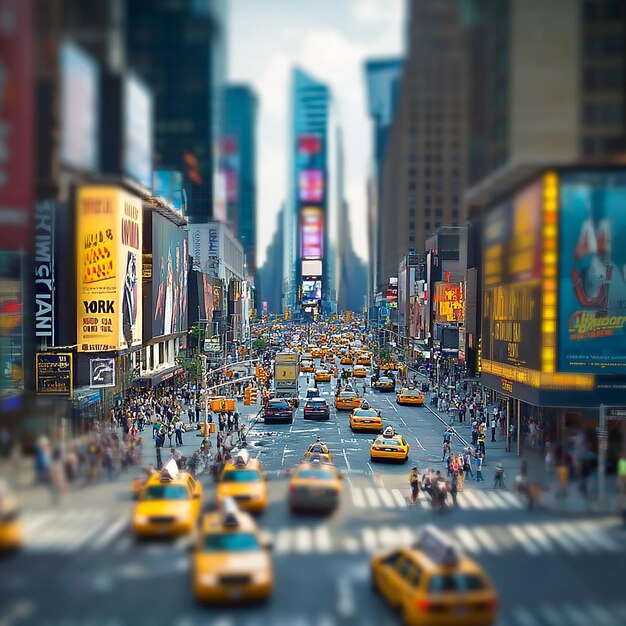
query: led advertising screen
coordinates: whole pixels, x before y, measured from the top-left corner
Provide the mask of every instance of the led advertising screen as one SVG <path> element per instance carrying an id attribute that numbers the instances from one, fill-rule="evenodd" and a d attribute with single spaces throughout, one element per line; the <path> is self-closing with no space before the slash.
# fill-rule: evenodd
<path id="1" fill-rule="evenodd" d="M 563 174 L 560 183 L 560 254 L 558 308 L 559 371 L 567 372 L 596 373 L 626 373 L 626 173 L 580 171 Z"/>
<path id="2" fill-rule="evenodd" d="M 320 280 L 302 280 L 302 304 L 311 304 L 318 300 L 321 300 L 322 296 L 322 284 Z"/>
<path id="3" fill-rule="evenodd" d="M 152 226 L 153 247 L 152 302 L 152 337 L 164 336 L 185 331 L 187 327 L 187 299 L 185 295 L 187 291 L 187 260 L 188 252 L 186 231 L 180 228 L 159 214 L 154 212 Z"/>
<path id="4" fill-rule="evenodd" d="M 321 137 L 316 134 L 303 134 L 298 137 L 298 151 L 302 154 L 317 154 L 321 152 L 322 148 L 322 144 Z"/>
<path id="5" fill-rule="evenodd" d="M 95 61 L 83 50 L 71 42 L 64 42 L 60 49 L 61 95 L 61 159 L 65 165 L 85 171 L 94 171 L 98 169 L 100 144 L 99 139 L 99 70 Z"/>
<path id="6" fill-rule="evenodd" d="M 314 277 L 322 275 L 322 260 L 304 260 L 301 264 L 301 275 L 304 277 Z"/>
<path id="7" fill-rule="evenodd" d="M 128 349 L 142 344 L 142 240 L 143 212 L 141 199 L 113 186 L 86 186 L 79 189 L 77 199 L 77 233 L 76 242 L 77 276 L 77 348 L 79 352 L 95 352 Z"/>
<path id="8" fill-rule="evenodd" d="M 304 169 L 299 171 L 299 200 L 302 202 L 321 202 L 324 195 L 324 183 L 322 170 L 318 169 Z"/>
<path id="9" fill-rule="evenodd" d="M 484 216 L 482 336 L 482 357 L 486 360 L 512 365 L 524 366 L 534 370 L 540 370 L 541 345 L 541 313 L 542 291 L 541 279 L 542 225 L 542 189 L 540 181 L 535 181 L 524 188 L 509 200 L 492 208 Z"/>
<path id="10" fill-rule="evenodd" d="M 321 258 L 323 255 L 323 216 L 321 208 L 317 207 L 304 207 L 301 212 L 301 225 L 300 229 L 301 257 L 305 259 Z"/>
<path id="11" fill-rule="evenodd" d="M 124 90 L 123 115 L 124 133 L 123 162 L 124 172 L 140 184 L 147 188 L 152 190 L 153 178 L 153 102 L 151 91 L 143 83 L 133 76 L 127 76 L 124 81 Z"/>
<path id="12" fill-rule="evenodd" d="M 434 301 L 435 303 L 435 320 L 438 323 L 455 322 L 464 322 L 464 313 L 465 301 L 462 284 L 457 283 L 455 284 L 443 282 L 436 282 L 435 287 Z"/>

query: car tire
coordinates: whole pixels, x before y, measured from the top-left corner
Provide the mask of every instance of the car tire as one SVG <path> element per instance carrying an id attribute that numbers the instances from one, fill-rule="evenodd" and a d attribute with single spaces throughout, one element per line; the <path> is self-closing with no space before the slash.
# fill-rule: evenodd
<path id="1" fill-rule="evenodd" d="M 370 454 L 370 460 L 372 463 L 376 463 L 377 461 L 377 459 L 376 459 L 372 456 Z"/>

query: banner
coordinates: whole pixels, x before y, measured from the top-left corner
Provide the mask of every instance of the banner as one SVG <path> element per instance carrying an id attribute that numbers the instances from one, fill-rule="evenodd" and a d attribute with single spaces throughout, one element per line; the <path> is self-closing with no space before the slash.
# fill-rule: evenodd
<path id="1" fill-rule="evenodd" d="M 565 372 L 598 373 L 626 373 L 626 173 L 609 171 L 564 173 L 561 178 L 560 200 L 560 259 L 558 305 L 559 370 Z"/>
<path id="2" fill-rule="evenodd" d="M 103 358 L 101 359 L 90 359 L 90 387 L 93 388 L 115 387 L 115 358 Z"/>
<path id="3" fill-rule="evenodd" d="M 443 282 L 436 282 L 435 287 L 434 302 L 435 320 L 438 323 L 455 322 L 464 322 L 464 311 L 465 301 L 462 284 L 454 284 Z"/>
<path id="4" fill-rule="evenodd" d="M 96 352 L 128 349 L 142 344 L 141 274 L 142 270 L 142 231 L 143 213 L 140 199 L 113 186 L 89 186 L 79 188 L 77 202 L 77 341 L 79 352 Z"/>
<path id="5" fill-rule="evenodd" d="M 36 356 L 36 392 L 39 394 L 72 395 L 73 367 L 72 353 L 38 353 Z"/>

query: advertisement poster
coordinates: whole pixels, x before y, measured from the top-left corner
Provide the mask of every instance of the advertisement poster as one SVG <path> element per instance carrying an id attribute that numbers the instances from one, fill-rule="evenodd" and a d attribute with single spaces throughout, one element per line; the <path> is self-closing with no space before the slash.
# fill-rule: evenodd
<path id="1" fill-rule="evenodd" d="M 72 353 L 58 353 L 54 354 L 38 353 L 36 356 L 36 390 L 38 394 L 72 395 L 72 381 L 73 377 L 72 358 Z"/>
<path id="2" fill-rule="evenodd" d="M 626 174 L 606 172 L 573 172 L 561 176 L 559 302 L 559 370 L 566 372 L 599 373 L 626 373 Z"/>
<path id="3" fill-rule="evenodd" d="M 142 273 L 142 227 L 143 215 L 141 199 L 112 186 L 87 186 L 79 189 L 77 199 L 77 338 L 78 352 L 90 352 L 122 350 L 142 345 L 141 277 Z"/>
<path id="4" fill-rule="evenodd" d="M 323 172 L 318 169 L 304 169 L 299 171 L 299 200 L 302 202 L 321 202 L 324 195 Z"/>
<path id="5" fill-rule="evenodd" d="M 301 214 L 301 257 L 305 259 L 312 258 L 321 258 L 323 255 L 323 220 L 321 208 L 315 207 L 303 207 Z"/>
<path id="6" fill-rule="evenodd" d="M 187 327 L 187 298 L 188 266 L 187 261 L 188 253 L 186 232 L 162 216 L 154 213 L 152 231 L 153 239 L 153 297 L 152 308 L 153 312 L 152 329 L 153 337 L 164 336 L 185 331 Z"/>
<path id="7" fill-rule="evenodd" d="M 17 253 L 0 251 L 0 407 L 3 407 L 2 400 L 23 388 L 23 326 L 24 322 L 22 256 Z"/>
<path id="8" fill-rule="evenodd" d="M 124 82 L 124 97 L 123 110 L 124 132 L 124 151 L 123 160 L 125 173 L 148 189 L 152 189 L 153 181 L 153 170 L 152 166 L 153 150 L 153 109 L 153 101 L 150 89 L 134 76 L 127 76 Z"/>
<path id="9" fill-rule="evenodd" d="M 435 306 L 435 319 L 436 323 L 455 322 L 463 323 L 464 319 L 464 315 L 465 301 L 462 284 L 454 284 L 442 282 L 435 283 L 435 292 L 434 296 Z"/>
<path id="10" fill-rule="evenodd" d="M 115 387 L 115 358 L 103 358 L 101 359 L 90 359 L 90 387 L 94 388 Z"/>
<path id="11" fill-rule="evenodd" d="M 482 288 L 483 295 L 482 318 L 482 356 L 486 360 L 540 370 L 541 342 L 541 315 L 542 191 L 541 182 L 537 180 L 529 184 L 509 200 L 494 207 L 486 213 L 483 224 L 484 234 Z"/>
<path id="12" fill-rule="evenodd" d="M 302 303 L 313 303 L 322 298 L 322 284 L 321 280 L 304 280 L 302 283 Z"/>

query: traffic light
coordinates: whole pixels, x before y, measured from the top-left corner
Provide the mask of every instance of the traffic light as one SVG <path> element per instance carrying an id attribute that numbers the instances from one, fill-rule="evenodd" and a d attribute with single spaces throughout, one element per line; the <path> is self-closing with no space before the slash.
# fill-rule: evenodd
<path id="1" fill-rule="evenodd" d="M 253 388 L 246 389 L 250 391 L 250 403 L 253 404 L 257 404 L 258 400 L 258 388 L 255 387 Z"/>
<path id="2" fill-rule="evenodd" d="M 349 311 L 347 311 L 345 315 L 345 320 L 346 324 L 349 324 L 351 320 L 351 312 Z"/>
<path id="3" fill-rule="evenodd" d="M 251 403 L 251 391 L 252 391 L 251 387 L 246 387 L 244 391 L 244 405 L 248 407 Z"/>
<path id="4" fill-rule="evenodd" d="M 289 312 L 290 311 L 285 311 L 283 316 L 284 318 L 284 320 L 289 320 L 290 315 Z"/>

